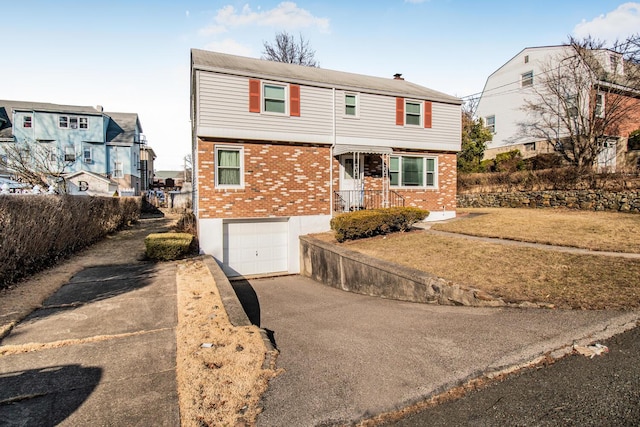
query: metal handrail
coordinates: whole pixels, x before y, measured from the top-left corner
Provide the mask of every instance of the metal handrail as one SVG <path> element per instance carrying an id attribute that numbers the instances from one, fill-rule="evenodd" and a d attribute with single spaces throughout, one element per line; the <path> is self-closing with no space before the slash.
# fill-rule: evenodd
<path id="1" fill-rule="evenodd" d="M 385 204 L 383 190 L 344 190 L 334 192 L 334 212 L 344 212 L 367 209 L 375 209 L 387 207 L 396 207 L 405 205 L 405 200 L 400 194 L 393 190 L 389 191 L 389 197 Z"/>

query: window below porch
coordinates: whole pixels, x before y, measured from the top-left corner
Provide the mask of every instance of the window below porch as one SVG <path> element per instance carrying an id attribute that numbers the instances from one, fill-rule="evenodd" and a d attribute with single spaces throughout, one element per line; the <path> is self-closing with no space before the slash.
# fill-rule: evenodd
<path id="1" fill-rule="evenodd" d="M 437 188 L 437 158 L 433 157 L 403 156 L 391 156 L 389 168 L 389 182 L 391 187 L 422 188 Z"/>

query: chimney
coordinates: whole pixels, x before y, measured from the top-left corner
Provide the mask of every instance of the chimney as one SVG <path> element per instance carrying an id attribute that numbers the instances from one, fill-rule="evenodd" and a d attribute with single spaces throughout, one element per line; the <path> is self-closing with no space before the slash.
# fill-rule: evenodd
<path id="1" fill-rule="evenodd" d="M 394 74 L 393 78 L 396 80 L 404 80 L 404 78 L 403 78 L 401 73 L 398 73 Z"/>
<path id="2" fill-rule="evenodd" d="M 103 106 L 99 105 L 98 105 L 94 108 L 99 112 L 103 112 Z"/>

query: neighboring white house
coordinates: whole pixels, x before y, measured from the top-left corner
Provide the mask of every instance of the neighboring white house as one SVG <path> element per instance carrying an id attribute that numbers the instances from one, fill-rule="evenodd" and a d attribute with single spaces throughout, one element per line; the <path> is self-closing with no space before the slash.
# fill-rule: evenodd
<path id="1" fill-rule="evenodd" d="M 405 81 L 400 75 L 383 78 L 248 58 L 194 49 L 191 53 L 191 113 L 193 130 L 194 208 L 197 218 L 201 250 L 216 257 L 228 275 L 246 275 L 279 272 L 299 273 L 299 235 L 328 231 L 330 219 L 338 212 L 387 206 L 415 206 L 432 211 L 431 220 L 456 217 L 456 153 L 461 148 L 461 99 Z"/>
<path id="2" fill-rule="evenodd" d="M 485 153 L 485 159 L 493 158 L 499 153 L 518 149 L 525 158 L 554 151 L 554 142 L 568 135 L 558 119 L 557 130 L 552 130 L 550 142 L 524 133 L 518 124 L 529 121 L 529 112 L 524 109 L 525 101 L 537 101 L 536 90 L 544 79 L 547 73 L 570 72 L 567 68 L 575 65 L 576 61 L 569 61 L 577 55 L 571 46 L 559 45 L 525 48 L 490 75 L 487 80 L 477 107 L 476 115 L 484 120 L 485 125 L 494 133 L 492 141 L 488 143 Z M 597 159 L 597 165 L 615 171 L 617 155 L 623 157 L 627 151 L 626 142 L 630 131 L 638 127 L 638 122 L 633 119 L 622 125 L 603 142 L 604 146 Z M 592 52 L 599 65 L 601 73 L 609 79 L 613 76 L 624 75 L 624 69 L 621 55 L 606 49 L 599 49 Z M 595 91 L 595 105 L 604 115 L 607 98 L 612 95 L 601 91 L 596 87 L 579 88 L 585 92 Z M 603 80 L 597 81 L 597 85 L 612 87 L 612 82 Z M 630 98 L 631 102 L 637 102 L 637 98 L 626 93 L 622 95 Z M 591 108 L 582 104 L 582 108 Z M 569 99 L 576 94 L 565 97 Z"/>

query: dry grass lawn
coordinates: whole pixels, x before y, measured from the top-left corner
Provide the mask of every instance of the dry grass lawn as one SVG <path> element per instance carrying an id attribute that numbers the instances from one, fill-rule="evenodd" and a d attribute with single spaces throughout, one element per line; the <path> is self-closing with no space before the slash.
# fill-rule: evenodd
<path id="1" fill-rule="evenodd" d="M 259 329 L 255 326 L 245 327 L 234 327 L 229 321 L 216 287 L 212 285 L 214 281 L 205 264 L 197 259 L 179 262 L 177 276 L 178 314 L 177 339 L 177 376 L 182 426 L 238 426 L 253 425 L 260 410 L 259 401 L 268 384 L 268 380 L 275 375 L 274 369 L 263 369 L 265 349 Z"/>
<path id="2" fill-rule="evenodd" d="M 575 247 L 593 250 L 636 253 L 640 253 L 640 215 L 611 212 L 599 212 L 558 209 L 523 209 L 495 208 L 493 209 L 460 209 L 458 213 L 470 215 L 463 220 L 434 224 L 432 229 L 485 237 L 492 237 L 529 242 Z"/>
<path id="3" fill-rule="evenodd" d="M 414 231 L 348 242 L 342 244 L 350 249 L 432 273 L 460 284 L 480 289 L 511 302 L 543 302 L 561 308 L 594 309 L 640 308 L 640 260 L 577 254 L 473 241 L 460 237 L 448 237 L 432 234 L 427 231 Z M 475 213 L 480 211 L 486 215 L 468 217 L 448 223 L 435 225 L 435 229 L 464 232 L 468 234 L 501 237 L 533 242 L 563 244 L 589 242 L 598 229 L 605 244 L 597 247 L 606 250 L 632 244 L 630 234 L 638 241 L 640 217 L 621 214 L 619 220 L 625 225 L 613 225 L 607 229 L 604 224 L 617 222 L 617 214 L 608 214 L 546 210 L 497 209 L 493 210 L 464 210 Z M 500 229 L 503 233 L 485 233 L 484 229 Z M 570 218 L 576 218 L 577 224 L 570 224 Z M 530 225 L 526 227 L 517 225 L 527 221 Z M 640 242 L 634 240 L 633 245 L 638 246 Z M 560 222 L 555 221 L 556 214 Z"/>

